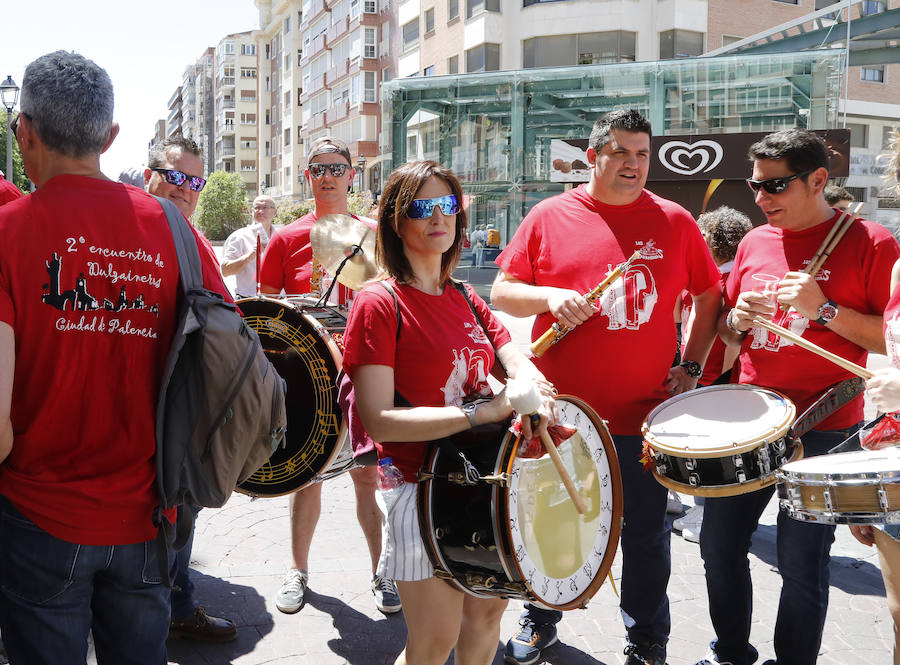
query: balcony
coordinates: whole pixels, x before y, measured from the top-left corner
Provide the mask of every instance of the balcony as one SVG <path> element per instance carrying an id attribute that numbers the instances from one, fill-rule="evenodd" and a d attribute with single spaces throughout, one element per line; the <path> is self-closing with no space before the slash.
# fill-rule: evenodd
<path id="1" fill-rule="evenodd" d="M 327 71 L 325 77 L 328 87 L 331 87 L 335 83 L 346 76 L 348 74 L 349 64 L 349 59 L 345 59 L 344 61 Z"/>
<path id="2" fill-rule="evenodd" d="M 221 99 L 217 101 L 217 110 L 226 109 L 235 109 L 235 103 L 234 99 Z"/>
<path id="3" fill-rule="evenodd" d="M 305 129 L 308 132 L 313 132 L 318 130 L 324 127 L 326 123 L 326 112 L 321 112 L 313 115 L 310 119 Z"/>
<path id="4" fill-rule="evenodd" d="M 351 142 L 348 146 L 351 155 L 362 155 L 368 158 L 375 158 L 379 153 L 377 141 L 360 141 Z"/>
<path id="5" fill-rule="evenodd" d="M 217 145 L 216 148 L 217 156 L 218 160 L 233 160 L 235 157 L 235 149 L 234 145 L 223 144 L 225 145 Z"/>
<path id="6" fill-rule="evenodd" d="M 311 96 L 327 88 L 324 75 L 314 76 L 311 79 L 309 89 Z"/>
<path id="7" fill-rule="evenodd" d="M 345 118 L 349 115 L 350 109 L 349 102 L 339 102 L 328 111 L 328 121 L 330 125 Z"/>
<path id="8" fill-rule="evenodd" d="M 347 33 L 349 26 L 349 17 L 345 17 L 345 19 L 334 24 L 325 32 L 325 37 L 328 44 L 332 44 L 342 36 Z"/>
<path id="9" fill-rule="evenodd" d="M 235 87 L 235 76 L 223 76 L 216 79 L 216 85 L 218 88 L 225 87 Z"/>
<path id="10" fill-rule="evenodd" d="M 226 120 L 228 121 L 218 123 L 218 130 L 219 134 L 235 134 L 234 121 L 232 120 Z"/>
<path id="11" fill-rule="evenodd" d="M 327 0 L 312 0 L 310 3 L 310 8 L 308 14 L 304 12 L 304 23 L 308 22 L 312 22 L 319 18 L 322 13 L 330 10 L 331 3 Z"/>

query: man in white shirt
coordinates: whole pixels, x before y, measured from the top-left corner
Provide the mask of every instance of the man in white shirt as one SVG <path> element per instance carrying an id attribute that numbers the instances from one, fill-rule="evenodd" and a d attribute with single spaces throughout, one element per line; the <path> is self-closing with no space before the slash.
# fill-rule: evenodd
<path id="1" fill-rule="evenodd" d="M 224 276 L 236 275 L 236 293 L 241 296 L 253 296 L 256 292 L 257 286 L 256 263 L 257 236 L 261 239 L 261 247 L 265 248 L 273 231 L 272 221 L 276 214 L 276 207 L 273 198 L 262 195 L 255 198 L 252 205 L 253 222 L 247 226 L 237 230 L 228 237 L 224 244 L 221 268 Z"/>

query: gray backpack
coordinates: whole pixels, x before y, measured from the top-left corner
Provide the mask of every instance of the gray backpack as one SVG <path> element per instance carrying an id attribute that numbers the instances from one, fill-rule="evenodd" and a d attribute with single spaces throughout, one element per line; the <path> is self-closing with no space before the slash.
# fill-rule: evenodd
<path id="1" fill-rule="evenodd" d="M 170 201 L 159 199 L 166 214 L 176 246 L 182 290 L 176 327 L 162 377 L 156 415 L 156 460 L 160 505 L 154 517 L 162 538 L 178 550 L 190 532 L 192 511 L 180 508 L 176 532 L 160 511 L 185 504 L 209 507 L 222 507 L 237 486 L 260 468 L 284 440 L 286 425 L 285 398 L 286 384 L 266 358 L 257 335 L 240 316 L 235 305 L 203 287 L 201 264 L 196 240 L 185 218 Z"/>

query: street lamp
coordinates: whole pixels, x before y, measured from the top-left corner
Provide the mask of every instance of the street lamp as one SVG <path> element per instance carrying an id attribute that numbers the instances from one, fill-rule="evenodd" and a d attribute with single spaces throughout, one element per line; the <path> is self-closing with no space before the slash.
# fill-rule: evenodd
<path id="1" fill-rule="evenodd" d="M 8 125 L 11 121 L 12 112 L 18 100 L 19 88 L 15 83 L 9 74 L 6 79 L 0 86 L 0 99 L 7 112 L 6 121 Z M 7 153 L 6 176 L 11 182 L 13 179 L 13 164 L 12 133 L 11 129 L 7 126 Z"/>
<path id="2" fill-rule="evenodd" d="M 366 159 L 364 155 L 359 155 L 357 162 L 357 168 L 359 172 L 359 191 L 362 192 L 364 188 L 365 180 L 365 175 Z"/>

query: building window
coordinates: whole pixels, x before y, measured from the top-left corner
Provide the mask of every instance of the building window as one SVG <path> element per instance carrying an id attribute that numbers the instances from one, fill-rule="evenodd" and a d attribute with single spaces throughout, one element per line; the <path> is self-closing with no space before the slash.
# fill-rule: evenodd
<path id="1" fill-rule="evenodd" d="M 363 58 L 377 58 L 377 32 L 375 27 L 364 27 L 364 35 Z M 406 33 L 404 26 L 404 37 Z M 416 27 L 418 27 L 417 20 L 416 23 Z"/>
<path id="2" fill-rule="evenodd" d="M 299 67 L 301 66 L 302 54 L 302 50 L 298 49 L 297 52 L 297 66 Z"/>
<path id="3" fill-rule="evenodd" d="M 425 33 L 426 35 L 434 31 L 435 27 L 434 8 L 430 8 L 425 11 Z"/>
<path id="4" fill-rule="evenodd" d="M 297 142 L 298 146 L 303 144 L 303 139 L 301 135 L 301 126 L 297 126 L 296 132 L 297 138 Z"/>
<path id="5" fill-rule="evenodd" d="M 868 125 L 860 123 L 847 123 L 847 127 L 851 132 L 851 139 L 850 143 L 851 147 L 866 148 L 868 147 Z"/>
<path id="6" fill-rule="evenodd" d="M 882 13 L 885 11 L 885 2 L 878 0 L 865 0 L 862 4 L 862 15 L 864 16 Z"/>
<path id="7" fill-rule="evenodd" d="M 372 71 L 364 71 L 364 102 L 369 103 L 373 103 L 377 101 L 376 90 L 376 72 Z"/>
<path id="8" fill-rule="evenodd" d="M 286 53 L 283 58 L 283 68 L 286 74 L 290 69 L 291 61 L 290 54 Z"/>
<path id="9" fill-rule="evenodd" d="M 861 67 L 861 80 L 875 82 L 883 83 L 885 71 L 883 65 L 878 66 L 866 67 Z"/>
<path id="10" fill-rule="evenodd" d="M 235 46 L 234 42 L 226 42 L 221 46 L 222 53 L 228 55 L 235 54 Z"/>
<path id="11" fill-rule="evenodd" d="M 289 16 L 284 19 L 283 24 L 283 33 L 287 35 L 290 31 L 290 16 Z"/>
<path id="12" fill-rule="evenodd" d="M 447 74 L 455 74 L 459 73 L 459 58 L 458 54 L 447 58 Z"/>
<path id="13" fill-rule="evenodd" d="M 241 68 L 240 74 L 242 78 L 257 78 L 257 73 L 256 69 L 252 68 Z"/>
<path id="14" fill-rule="evenodd" d="M 722 40 L 722 46 L 727 47 L 740 41 L 745 38 L 743 37 L 728 35 L 723 35 Z"/>
<path id="15" fill-rule="evenodd" d="M 288 128 L 284 130 L 284 146 L 286 146 L 290 145 L 290 140 L 291 132 L 290 128 Z"/>
<path id="16" fill-rule="evenodd" d="M 241 55 L 247 55 L 252 56 L 256 55 L 256 44 L 244 44 L 241 48 Z"/>
<path id="17" fill-rule="evenodd" d="M 467 8 L 466 13 L 466 19 L 470 18 L 474 15 L 483 11 L 500 12 L 500 0 L 466 0 L 466 4 Z"/>
<path id="18" fill-rule="evenodd" d="M 381 77 L 382 82 L 385 82 L 391 80 L 390 69 L 386 67 L 382 71 L 382 79 Z"/>
<path id="19" fill-rule="evenodd" d="M 482 45 L 466 51 L 466 71 L 469 73 L 488 71 L 500 71 L 500 48 L 499 44 L 482 44 Z"/>
<path id="20" fill-rule="evenodd" d="M 301 97 L 302 95 L 302 88 L 297 88 L 297 93 L 296 97 L 298 101 L 298 107 L 302 107 Z"/>
<path id="21" fill-rule="evenodd" d="M 704 33 L 682 30 L 670 30 L 660 33 L 660 59 L 687 58 L 701 55 L 703 51 Z"/>
<path id="22" fill-rule="evenodd" d="M 414 47 L 418 44 L 419 32 L 419 20 L 418 17 L 404 25 L 402 29 L 403 41 L 403 50 L 405 51 Z"/>
<path id="23" fill-rule="evenodd" d="M 364 12 L 367 13 L 373 14 L 377 13 L 377 0 L 365 0 L 364 5 Z"/>
<path id="24" fill-rule="evenodd" d="M 453 20 L 458 18 L 459 14 L 459 0 L 448 0 L 447 9 L 448 23 Z"/>
<path id="25" fill-rule="evenodd" d="M 268 110 L 266 110 L 265 115 L 265 123 L 266 125 L 270 125 L 270 111 Z"/>
<path id="26" fill-rule="evenodd" d="M 432 65 L 428 67 L 426 67 L 423 71 L 423 75 L 427 77 L 429 76 L 433 76 L 435 73 L 435 67 L 436 66 Z"/>
<path id="27" fill-rule="evenodd" d="M 284 94 L 284 106 L 289 108 L 290 104 L 290 91 L 286 91 Z"/>
<path id="28" fill-rule="evenodd" d="M 636 33 L 623 31 L 550 36 L 528 39 L 523 42 L 523 64 L 524 68 L 564 66 L 579 64 L 598 64 L 628 62 L 635 61 Z"/>

